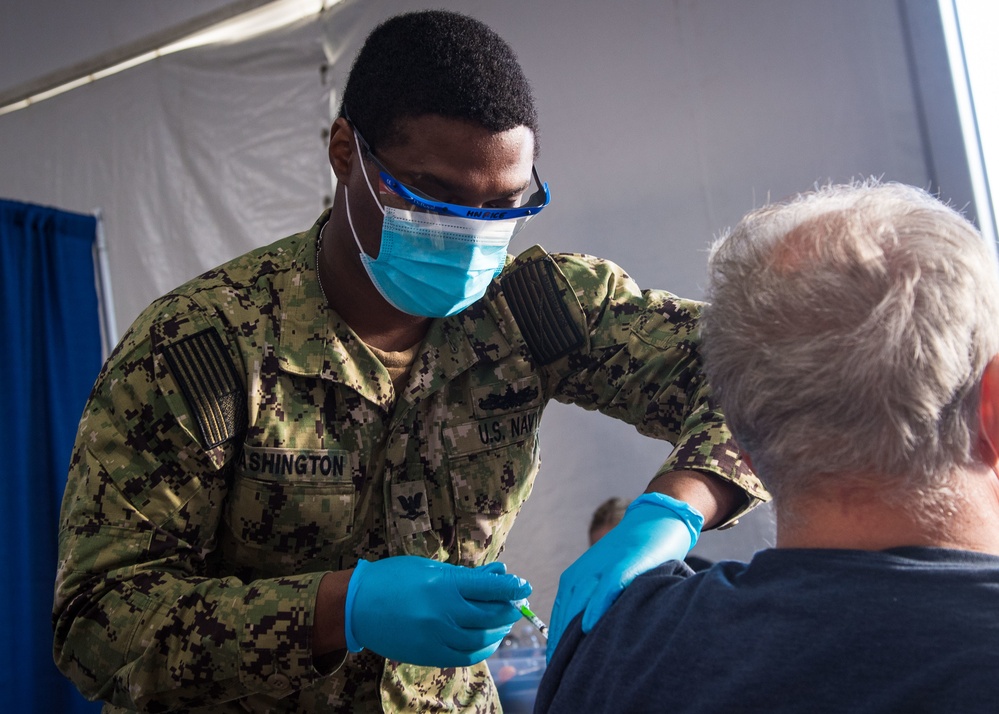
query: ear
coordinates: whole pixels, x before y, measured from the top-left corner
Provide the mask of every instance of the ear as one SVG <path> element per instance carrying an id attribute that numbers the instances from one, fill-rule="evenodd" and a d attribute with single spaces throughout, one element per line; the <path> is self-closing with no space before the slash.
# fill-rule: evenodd
<path id="1" fill-rule="evenodd" d="M 343 117 L 338 117 L 333 123 L 331 127 L 329 146 L 329 158 L 332 169 L 339 183 L 346 183 L 349 175 L 353 158 L 356 154 L 356 146 L 353 131 L 348 121 Z"/>
<path id="2" fill-rule="evenodd" d="M 985 463 L 994 469 L 999 463 L 999 453 L 996 449 L 996 444 L 999 444 L 999 354 L 988 363 L 981 379 L 980 390 L 978 450 Z"/>

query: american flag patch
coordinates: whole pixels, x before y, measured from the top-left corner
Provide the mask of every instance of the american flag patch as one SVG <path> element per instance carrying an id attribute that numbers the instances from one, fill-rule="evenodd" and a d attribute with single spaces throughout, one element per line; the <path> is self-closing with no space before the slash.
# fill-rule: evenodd
<path id="1" fill-rule="evenodd" d="M 240 434 L 245 429 L 245 392 L 232 360 L 216 330 L 209 328 L 164 347 L 164 354 L 170 369 L 199 425 L 204 448 L 212 448 Z"/>

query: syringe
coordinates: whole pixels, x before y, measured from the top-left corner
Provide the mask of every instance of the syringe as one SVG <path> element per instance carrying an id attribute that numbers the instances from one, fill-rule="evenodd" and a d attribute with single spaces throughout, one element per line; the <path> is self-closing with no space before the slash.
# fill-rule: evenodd
<path id="1" fill-rule="evenodd" d="M 518 608 L 524 617 L 537 627 L 543 637 L 547 640 L 548 638 L 548 627 L 530 608 L 527 600 L 522 600 L 517 603 Z"/>

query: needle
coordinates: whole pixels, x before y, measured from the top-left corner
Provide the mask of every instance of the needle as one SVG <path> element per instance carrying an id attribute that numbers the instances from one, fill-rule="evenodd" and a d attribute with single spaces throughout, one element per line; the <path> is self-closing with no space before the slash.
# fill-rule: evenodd
<path id="1" fill-rule="evenodd" d="M 548 627 L 529 607 L 529 603 L 524 599 L 517 607 L 524 617 L 537 627 L 543 637 L 547 640 L 548 638 Z"/>

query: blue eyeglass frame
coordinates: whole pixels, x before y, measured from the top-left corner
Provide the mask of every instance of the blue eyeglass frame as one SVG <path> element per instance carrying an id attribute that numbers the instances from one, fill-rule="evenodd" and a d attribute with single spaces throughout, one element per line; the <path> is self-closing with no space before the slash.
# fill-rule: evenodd
<path id="1" fill-rule="evenodd" d="M 406 185 L 396 179 L 377 158 L 369 145 L 350 119 L 346 116 L 365 152 L 379 170 L 381 179 L 390 190 L 419 209 L 437 214 L 481 220 L 502 220 L 522 218 L 537 215 L 550 201 L 550 191 L 547 183 L 542 183 L 537 172 L 536 167 L 532 164 L 532 177 L 540 188 L 529 197 L 525 204 L 517 207 L 498 208 L 474 207 L 437 201 L 413 188 Z"/>

